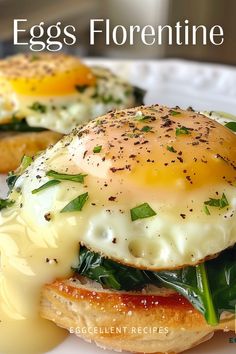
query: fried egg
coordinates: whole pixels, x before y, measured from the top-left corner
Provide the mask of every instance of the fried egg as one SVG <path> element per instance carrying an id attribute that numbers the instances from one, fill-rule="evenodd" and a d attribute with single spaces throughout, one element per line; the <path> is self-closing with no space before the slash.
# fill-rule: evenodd
<path id="1" fill-rule="evenodd" d="M 140 268 L 153 269 L 170 269 L 196 264 L 234 244 L 236 240 L 236 221 L 235 217 L 236 199 L 236 136 L 228 129 L 203 115 L 178 109 L 174 110 L 159 106 L 152 106 L 111 113 L 92 122 L 83 128 L 76 130 L 36 160 L 23 176 L 18 179 L 16 187 L 21 192 L 13 209 L 18 208 L 18 202 L 24 206 L 18 211 L 26 224 L 30 224 L 37 234 L 43 232 L 48 234 L 47 239 L 66 231 L 67 236 L 117 261 Z M 30 192 L 51 179 L 46 174 L 50 169 L 67 174 L 82 174 L 86 175 L 84 184 L 66 181 L 36 194 Z M 88 192 L 88 200 L 81 212 L 60 213 L 64 206 L 78 196 Z M 49 213 L 53 216 L 49 223 L 44 216 Z M 142 213 L 133 221 L 132 214 Z"/>
<path id="2" fill-rule="evenodd" d="M 134 91 L 136 89 L 127 82 L 111 73 L 109 70 L 101 67 L 88 67 L 77 58 L 68 55 L 62 54 L 41 53 L 36 55 L 32 54 L 20 54 L 1 60 L 0 61 L 0 124 L 5 124 L 11 122 L 12 118 L 25 119 L 30 127 L 40 127 L 58 132 L 64 134 L 70 132 L 74 126 L 88 121 L 96 116 L 104 114 L 108 111 L 115 108 L 119 109 L 134 106 L 136 101 Z"/>
<path id="3" fill-rule="evenodd" d="M 83 244 L 94 251 L 118 262 L 138 268 L 152 270 L 171 269 L 197 264 L 231 246 L 236 242 L 236 136 L 227 128 L 201 114 L 176 108 L 170 109 L 157 105 L 112 112 L 78 128 L 36 158 L 17 180 L 9 198 L 13 204 L 0 212 L 0 243 L 1 261 L 0 284 L 0 317 L 5 326 L 0 335 L 0 350 L 11 354 L 9 337 L 20 336 L 17 346 L 24 353 L 35 353 L 35 344 L 43 343 L 44 352 L 64 338 L 64 333 L 58 332 L 59 328 L 49 328 L 48 322 L 39 318 L 39 301 L 42 287 L 56 278 L 69 277 L 78 263 L 79 244 Z M 32 337 L 32 345 L 19 340 L 26 337 L 29 330 L 38 338 Z"/>

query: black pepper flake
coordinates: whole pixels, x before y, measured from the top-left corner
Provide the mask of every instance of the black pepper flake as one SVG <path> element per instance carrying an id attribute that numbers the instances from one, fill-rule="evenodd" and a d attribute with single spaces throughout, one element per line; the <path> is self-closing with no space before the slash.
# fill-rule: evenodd
<path id="1" fill-rule="evenodd" d="M 51 213 L 49 212 L 45 214 L 44 217 L 46 221 L 51 221 L 52 217 Z"/>
<path id="2" fill-rule="evenodd" d="M 113 167 L 109 169 L 111 170 L 111 172 L 115 173 L 115 172 L 123 170 L 125 170 L 126 167 L 118 168 Z"/>
<path id="3" fill-rule="evenodd" d="M 190 176 L 186 176 L 186 178 L 190 183 L 191 185 L 193 183 Z"/>
<path id="4" fill-rule="evenodd" d="M 111 196 L 107 199 L 110 201 L 115 201 L 116 199 L 116 197 L 112 196 Z"/>

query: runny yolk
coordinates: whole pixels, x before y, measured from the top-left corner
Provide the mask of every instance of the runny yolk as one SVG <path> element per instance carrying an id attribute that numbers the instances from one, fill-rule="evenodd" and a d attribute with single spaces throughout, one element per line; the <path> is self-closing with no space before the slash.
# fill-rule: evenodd
<path id="1" fill-rule="evenodd" d="M 71 94 L 77 92 L 78 88 L 76 87 L 91 86 L 95 85 L 96 79 L 89 67 L 86 66 L 81 63 L 72 68 L 62 71 L 45 73 L 45 75 L 28 77 L 23 77 L 9 78 L 9 82 L 10 82 L 14 91 L 18 94 L 33 96 L 39 95 L 41 96 L 54 95 L 62 95 Z"/>

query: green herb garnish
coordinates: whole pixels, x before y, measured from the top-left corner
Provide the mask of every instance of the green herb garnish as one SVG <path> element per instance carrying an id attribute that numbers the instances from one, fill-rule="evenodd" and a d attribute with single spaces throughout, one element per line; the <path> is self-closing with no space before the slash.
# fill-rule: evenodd
<path id="1" fill-rule="evenodd" d="M 88 87 L 88 85 L 75 85 L 76 90 L 81 93 L 83 93 Z"/>
<path id="2" fill-rule="evenodd" d="M 144 115 L 141 113 L 137 112 L 135 116 L 134 117 L 135 120 L 140 121 L 144 121 L 152 118 L 153 117 L 148 115 Z"/>
<path id="3" fill-rule="evenodd" d="M 221 198 L 219 199 L 210 198 L 209 200 L 204 202 L 205 205 L 215 207 L 219 207 L 217 208 L 222 209 L 229 205 L 228 201 L 224 193 L 223 193 Z"/>
<path id="4" fill-rule="evenodd" d="M 88 198 L 88 194 L 87 192 L 77 197 L 70 202 L 60 211 L 61 213 L 68 212 L 81 211 Z"/>
<path id="5" fill-rule="evenodd" d="M 105 104 L 114 103 L 118 105 L 122 103 L 122 99 L 118 98 L 113 97 L 115 96 L 110 95 L 108 96 L 100 96 L 100 100 Z"/>
<path id="6" fill-rule="evenodd" d="M 167 146 L 167 150 L 171 152 L 176 153 L 177 152 L 174 148 L 173 146 Z"/>
<path id="7" fill-rule="evenodd" d="M 29 156 L 25 155 L 24 155 L 21 161 L 21 166 L 20 164 L 21 172 L 25 171 L 28 167 L 33 161 L 33 158 Z"/>
<path id="8" fill-rule="evenodd" d="M 47 109 L 45 105 L 44 105 L 39 102 L 34 102 L 29 108 L 32 110 L 42 113 L 46 113 Z"/>
<path id="9" fill-rule="evenodd" d="M 51 170 L 47 172 L 46 175 L 47 176 L 60 180 L 67 180 L 80 183 L 84 183 L 84 177 L 88 176 L 85 174 L 64 174 L 59 172 L 53 171 L 55 170 Z"/>
<path id="10" fill-rule="evenodd" d="M 229 122 L 225 124 L 225 128 L 226 127 L 233 131 L 234 132 L 236 132 L 236 122 Z"/>
<path id="11" fill-rule="evenodd" d="M 8 207 L 12 206 L 15 202 L 15 201 L 7 199 L 0 199 L 0 210 L 1 210 Z"/>
<path id="12" fill-rule="evenodd" d="M 51 180 L 42 185 L 38 188 L 33 190 L 32 193 L 33 194 L 35 194 L 42 191 L 43 190 L 44 190 L 60 183 L 62 183 L 58 180 Z"/>
<path id="13" fill-rule="evenodd" d="M 93 152 L 96 153 L 100 153 L 102 149 L 102 148 L 101 144 L 100 146 L 96 146 L 93 148 Z"/>
<path id="14" fill-rule="evenodd" d="M 146 132 L 150 132 L 152 129 L 153 128 L 149 126 L 146 126 L 142 127 L 141 131 Z"/>
<path id="15" fill-rule="evenodd" d="M 156 212 L 150 207 L 148 203 L 144 203 L 136 207 L 131 209 L 130 212 L 131 216 L 131 220 L 134 221 L 140 219 L 147 218 L 156 215 Z"/>
<path id="16" fill-rule="evenodd" d="M 210 215 L 210 212 L 207 206 L 207 205 L 204 204 L 204 209 L 203 209 L 206 215 Z"/>
<path id="17" fill-rule="evenodd" d="M 182 135 L 186 135 L 190 134 L 189 130 L 191 129 L 188 128 L 183 126 L 179 128 L 176 128 L 176 136 Z"/>
<path id="18" fill-rule="evenodd" d="M 174 116 L 181 114 L 181 112 L 173 110 L 171 110 L 170 113 L 173 117 Z"/>

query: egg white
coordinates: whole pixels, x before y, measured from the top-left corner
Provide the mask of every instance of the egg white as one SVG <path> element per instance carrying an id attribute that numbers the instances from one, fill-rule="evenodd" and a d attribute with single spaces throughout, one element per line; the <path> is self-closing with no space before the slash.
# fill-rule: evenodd
<path id="1" fill-rule="evenodd" d="M 212 119 L 218 122 L 223 125 L 224 125 L 230 122 L 235 121 L 236 121 L 236 116 L 233 115 L 225 112 L 217 111 L 202 111 L 204 112 L 200 112 L 203 114 L 211 119 Z"/>
<path id="2" fill-rule="evenodd" d="M 204 211 L 204 203 L 210 196 L 214 197 L 216 189 L 215 185 L 204 187 L 189 192 L 180 197 L 175 195 L 167 204 L 155 197 L 154 190 L 149 195 L 141 189 L 137 190 L 128 181 L 123 185 L 125 198 L 119 198 L 119 203 L 109 203 L 107 196 L 112 195 L 117 191 L 115 183 L 105 192 L 100 191 L 101 184 L 108 176 L 110 165 L 108 158 L 103 165 L 96 168 L 101 172 L 95 172 L 85 177 L 85 183 L 83 184 L 67 181 L 36 194 L 30 192 L 47 182 L 46 172 L 52 169 L 59 171 L 65 171 L 65 165 L 67 173 L 75 173 L 73 157 L 77 152 L 76 159 L 82 162 L 76 172 L 87 173 L 83 169 L 82 158 L 78 158 L 83 152 L 83 141 L 74 134 L 66 137 L 37 159 L 17 181 L 16 186 L 21 192 L 16 204 L 5 213 L 9 213 L 11 209 L 20 214 L 26 225 L 36 230 L 40 239 L 46 232 L 50 240 L 55 233 L 61 239 L 71 238 L 76 241 L 76 245 L 82 243 L 93 250 L 118 261 L 138 268 L 151 269 L 171 269 L 196 264 L 207 257 L 212 256 L 233 245 L 236 241 L 236 188 L 227 184 L 216 185 L 220 197 L 224 192 L 230 205 L 226 209 L 211 208 L 211 216 L 207 215 Z M 149 218 L 132 221 L 130 215 L 130 210 L 143 202 L 147 202 L 157 214 Z M 89 192 L 89 198 L 81 212 L 60 213 L 64 206 L 79 195 Z M 195 211 L 183 220 L 179 215 L 190 207 Z M 50 212 L 52 216 L 51 222 L 46 221 L 44 215 Z M 94 166 L 97 166 L 95 153 Z M 19 209 L 21 202 L 23 207 Z"/>

